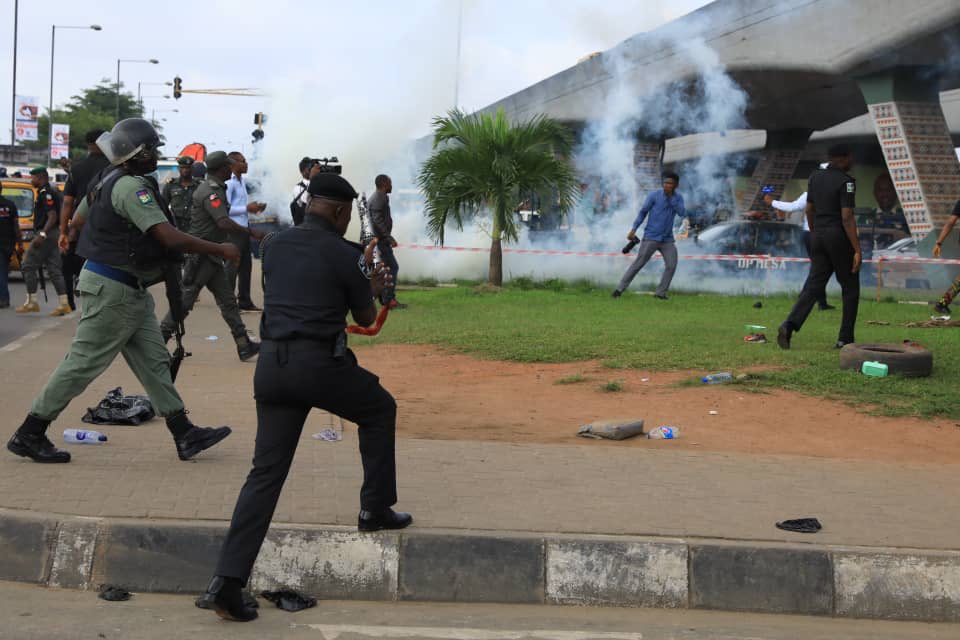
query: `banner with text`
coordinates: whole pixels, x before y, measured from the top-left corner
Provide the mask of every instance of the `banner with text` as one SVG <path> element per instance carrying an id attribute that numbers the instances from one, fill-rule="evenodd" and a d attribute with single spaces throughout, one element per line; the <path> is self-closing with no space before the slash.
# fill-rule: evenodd
<path id="1" fill-rule="evenodd" d="M 22 96 L 18 95 L 15 99 L 15 137 L 16 141 L 38 141 L 38 136 L 39 102 L 37 96 Z"/>
<path id="2" fill-rule="evenodd" d="M 50 146 L 50 158 L 54 160 L 58 160 L 65 157 L 69 157 L 69 140 L 70 124 L 58 124 L 54 123 L 52 126 L 52 134 Z"/>

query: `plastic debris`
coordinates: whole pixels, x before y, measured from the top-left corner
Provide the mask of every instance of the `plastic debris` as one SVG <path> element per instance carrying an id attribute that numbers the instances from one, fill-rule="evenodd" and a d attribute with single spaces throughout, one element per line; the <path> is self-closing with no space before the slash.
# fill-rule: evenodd
<path id="1" fill-rule="evenodd" d="M 580 426 L 577 436 L 595 439 L 599 439 L 622 440 L 640 435 L 642 435 L 644 422 L 641 418 L 638 420 L 605 420 L 597 421 Z"/>
<path id="2" fill-rule="evenodd" d="M 216 341 L 219 339 L 218 336 L 214 335 L 211 335 L 206 337 L 206 340 L 211 342 Z"/>
<path id="3" fill-rule="evenodd" d="M 720 413 L 716 410 L 711 410 L 707 412 L 710 415 L 717 415 Z"/>
<path id="4" fill-rule="evenodd" d="M 646 435 L 647 439 L 665 439 L 663 440 L 675 439 L 679 437 L 679 430 L 677 427 L 669 426 L 660 426 L 650 432 Z"/>
<path id="5" fill-rule="evenodd" d="M 296 612 L 316 606 L 317 602 L 316 598 L 304 595 L 296 591 L 289 589 L 283 589 L 275 591 L 262 591 L 259 595 L 269 601 L 272 602 L 279 608 L 289 612 Z"/>
<path id="6" fill-rule="evenodd" d="M 88 408 L 86 413 L 82 418 L 83 422 L 91 424 L 130 425 L 135 426 L 154 418 L 156 414 L 150 399 L 143 395 L 123 396 L 122 387 L 118 387 L 107 393 L 95 408 Z"/>
<path id="7" fill-rule="evenodd" d="M 864 361 L 861 367 L 861 372 L 866 375 L 874 377 L 886 377 L 888 374 L 888 365 L 884 363 L 873 361 Z"/>
<path id="8" fill-rule="evenodd" d="M 743 337 L 744 342 L 759 344 L 763 344 L 767 342 L 765 334 L 761 333 L 753 333 Z"/>
<path id="9" fill-rule="evenodd" d="M 131 594 L 127 589 L 114 585 L 103 585 L 98 595 L 98 598 L 109 601 L 125 601 L 130 599 Z"/>
<path id="10" fill-rule="evenodd" d="M 329 419 L 328 426 L 312 436 L 315 439 L 327 442 L 337 442 L 342 440 L 344 430 L 342 418 L 333 414 L 328 414 Z"/>
<path id="11" fill-rule="evenodd" d="M 775 523 L 777 528 L 788 531 L 802 533 L 816 533 L 822 529 L 821 523 L 815 518 L 802 518 L 798 519 L 787 520 Z"/>

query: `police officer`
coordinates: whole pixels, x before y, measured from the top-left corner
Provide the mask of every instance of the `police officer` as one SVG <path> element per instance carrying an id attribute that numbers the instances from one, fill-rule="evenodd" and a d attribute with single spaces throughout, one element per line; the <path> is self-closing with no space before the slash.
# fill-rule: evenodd
<path id="1" fill-rule="evenodd" d="M 31 183 L 37 191 L 34 205 L 33 220 L 34 235 L 22 266 L 22 272 L 27 290 L 27 301 L 16 309 L 16 313 L 38 313 L 40 309 L 37 299 L 39 269 L 44 268 L 53 283 L 58 299 L 58 306 L 51 312 L 50 316 L 61 316 L 71 313 L 67 293 L 65 281 L 62 274 L 62 262 L 58 248 L 59 232 L 58 219 L 62 199 L 59 190 L 49 184 L 49 176 L 45 167 L 37 167 L 30 171 Z"/>
<path id="2" fill-rule="evenodd" d="M 190 234 L 207 241 L 219 243 L 227 242 L 230 234 L 247 234 L 259 240 L 263 237 L 263 233 L 240 225 L 230 219 L 225 182 L 231 175 L 232 161 L 224 151 L 214 151 L 206 157 L 207 177 L 195 190 L 192 197 Z M 222 316 L 230 328 L 241 361 L 247 361 L 258 353 L 259 345 L 250 340 L 229 281 L 227 269 L 222 259 L 214 255 L 190 256 L 183 271 L 183 307 L 186 314 L 191 311 L 201 290 L 205 287 L 213 294 Z M 169 311 L 160 325 L 166 342 L 175 333 L 175 323 Z"/>
<path id="3" fill-rule="evenodd" d="M 853 164 L 850 149 L 845 145 L 836 145 L 828 151 L 829 165 L 824 169 L 815 171 L 809 178 L 807 203 L 805 212 L 812 236 L 810 272 L 798 299 L 786 321 L 779 326 L 777 342 L 782 349 L 789 349 L 793 332 L 799 331 L 817 300 L 823 296 L 830 276 L 834 274 L 841 287 L 843 307 L 840 330 L 835 347 L 840 348 L 855 341 L 854 333 L 860 294 L 859 270 L 861 265 L 861 252 L 854 213 L 856 186 L 855 180 L 847 173 Z"/>
<path id="4" fill-rule="evenodd" d="M 182 156 L 177 159 L 179 177 L 170 179 L 163 186 L 162 195 L 174 216 L 178 229 L 185 232 L 189 231 L 190 221 L 190 212 L 192 205 L 192 197 L 194 192 L 199 185 L 199 181 L 193 178 L 193 169 L 194 159 L 189 156 Z"/>
<path id="5" fill-rule="evenodd" d="M 15 202 L 0 195 L 0 309 L 10 308 L 10 299 L 8 285 L 8 276 L 9 262 L 12 255 L 16 250 L 17 243 L 21 240 L 19 225 L 19 214 Z"/>
<path id="6" fill-rule="evenodd" d="M 77 285 L 82 297 L 82 313 L 71 349 L 33 402 L 29 414 L 6 446 L 12 453 L 46 463 L 69 463 L 70 453 L 57 449 L 44 434 L 52 421 L 109 366 L 120 352 L 143 386 L 159 415 L 164 416 L 181 460 L 187 460 L 230 435 L 230 427 L 203 428 L 193 425 L 186 415 L 184 405 L 171 380 L 169 354 L 163 346 L 149 286 L 163 279 L 171 251 L 203 253 L 238 262 L 239 255 L 234 245 L 205 242 L 176 229 L 155 180 L 145 176 L 156 169 L 159 138 L 154 128 L 146 120 L 131 118 L 120 121 L 110 133 L 103 134 L 97 142 L 113 166 L 100 173 L 89 196 L 82 201 L 72 221 L 72 232 L 84 225 L 77 252 L 87 260 Z"/>
<path id="7" fill-rule="evenodd" d="M 324 173 L 311 178 L 305 223 L 269 236 L 263 245 L 264 308 L 261 320 L 262 349 L 253 381 L 259 421 L 252 469 L 240 493 L 214 577 L 197 606 L 213 609 L 223 618 L 247 622 L 257 617 L 257 611 L 244 605 L 240 596 L 260 549 L 292 461 L 305 420 L 313 407 L 334 413 L 357 424 L 364 479 L 360 494 L 359 531 L 404 528 L 412 522 L 412 516 L 391 510 L 396 501 L 395 435 L 396 407 L 393 397 L 380 385 L 378 377 L 359 366 L 353 352 L 346 348 L 345 317 L 349 311 L 359 325 L 370 326 L 378 314 L 373 301 L 391 281 L 387 267 L 373 264 L 374 239 L 364 252 L 360 246 L 342 239 L 351 219 L 352 200 L 358 196 L 350 184 L 339 175 Z"/>

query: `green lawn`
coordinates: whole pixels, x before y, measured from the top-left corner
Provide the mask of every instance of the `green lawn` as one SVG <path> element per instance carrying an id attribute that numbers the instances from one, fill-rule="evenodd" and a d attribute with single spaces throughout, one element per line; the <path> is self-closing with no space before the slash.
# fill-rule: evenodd
<path id="1" fill-rule="evenodd" d="M 741 384 L 746 389 L 786 388 L 811 395 L 845 400 L 868 411 L 886 415 L 960 416 L 960 328 L 910 329 L 901 324 L 929 318 L 930 310 L 922 306 L 862 300 L 856 337 L 863 342 L 900 342 L 905 339 L 916 340 L 935 352 L 934 376 L 920 379 L 872 378 L 838 368 L 838 354 L 834 348 L 841 310 L 822 312 L 815 309 L 789 351 L 781 351 L 775 344 L 776 328 L 787 315 L 795 296 L 765 297 L 762 310 L 752 308 L 758 298 L 672 293 L 669 302 L 631 293 L 612 300 L 608 290 L 551 282 L 536 286 L 526 281 L 496 293 L 468 283 L 460 286 L 403 290 L 401 297 L 410 307 L 392 314 L 378 338 L 351 337 L 353 345 L 377 342 L 438 345 L 482 358 L 528 362 L 563 362 L 598 359 L 611 368 L 679 369 L 705 373 L 723 370 L 744 371 L 757 366 L 765 372 Z M 765 325 L 769 343 L 761 345 L 743 343 L 744 324 Z M 891 326 L 867 325 L 868 320 L 889 321 Z M 839 296 L 833 295 L 830 300 L 839 305 Z"/>

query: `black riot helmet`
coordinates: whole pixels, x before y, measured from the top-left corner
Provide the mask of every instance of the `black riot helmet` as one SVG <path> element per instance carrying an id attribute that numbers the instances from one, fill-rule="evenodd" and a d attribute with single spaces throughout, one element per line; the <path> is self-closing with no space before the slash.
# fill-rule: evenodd
<path id="1" fill-rule="evenodd" d="M 155 171 L 158 159 L 157 149 L 162 143 L 156 130 L 150 123 L 141 118 L 128 118 L 117 123 L 112 130 L 99 136 L 96 142 L 112 165 L 118 166 L 130 162 L 130 168 L 137 173 L 147 173 Z"/>

